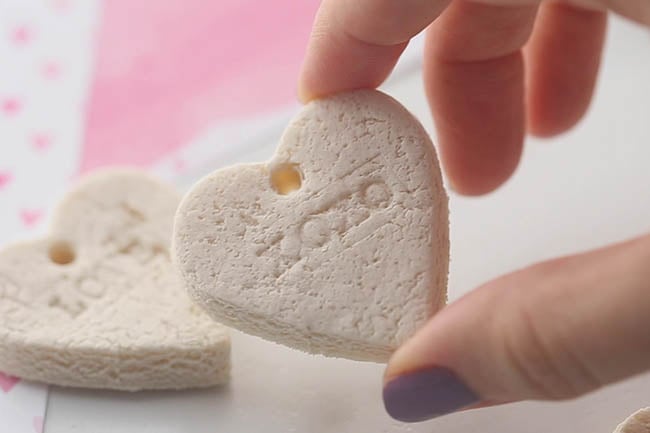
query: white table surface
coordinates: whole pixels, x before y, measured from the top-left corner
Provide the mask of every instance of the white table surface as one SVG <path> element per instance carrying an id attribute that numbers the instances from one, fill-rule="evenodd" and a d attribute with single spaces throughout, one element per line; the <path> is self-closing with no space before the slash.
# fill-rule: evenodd
<path id="1" fill-rule="evenodd" d="M 450 198 L 452 255 L 449 287 L 452 300 L 490 278 L 541 259 L 596 247 L 648 231 L 650 221 L 650 32 L 617 20 L 611 27 L 607 53 L 595 102 L 585 121 L 568 134 L 548 142 L 528 139 L 522 165 L 512 180 L 497 192 L 482 199 Z M 414 425 L 395 423 L 384 412 L 380 396 L 382 366 L 310 356 L 236 332 L 233 338 L 233 380 L 229 386 L 219 389 L 174 393 L 125 393 L 86 391 L 55 388 L 51 390 L 45 429 L 46 433 L 79 432 L 145 433 L 288 432 L 343 432 L 548 433 L 608 433 L 626 416 L 641 406 L 650 405 L 650 375 L 630 380 L 579 400 L 557 404 L 527 403 L 468 412 Z M 419 76 L 386 85 L 386 89 L 405 104 L 432 130 Z M 270 145 L 259 153 L 266 156 L 273 151 Z"/>

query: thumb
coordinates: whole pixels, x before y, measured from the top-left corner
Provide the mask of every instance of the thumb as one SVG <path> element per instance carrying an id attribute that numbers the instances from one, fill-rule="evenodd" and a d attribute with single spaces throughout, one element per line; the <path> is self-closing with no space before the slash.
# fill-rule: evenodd
<path id="1" fill-rule="evenodd" d="M 395 353 L 389 362 L 385 375 L 384 400 L 388 413 L 396 419 L 410 422 L 419 421 L 477 405 L 530 399 L 557 400 L 575 397 L 605 385 L 650 369 L 650 235 L 642 238 L 597 251 L 539 264 L 491 282 L 444 309 L 430 320 L 420 331 Z"/>

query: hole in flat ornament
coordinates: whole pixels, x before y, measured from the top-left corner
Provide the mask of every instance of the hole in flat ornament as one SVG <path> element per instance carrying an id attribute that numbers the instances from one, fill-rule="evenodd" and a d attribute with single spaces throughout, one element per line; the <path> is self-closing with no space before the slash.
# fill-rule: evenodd
<path id="1" fill-rule="evenodd" d="M 71 263 L 75 260 L 75 254 L 73 248 L 67 242 L 59 241 L 54 243 L 50 246 L 49 253 L 49 257 L 52 262 L 59 265 L 67 265 Z"/>
<path id="2" fill-rule="evenodd" d="M 302 175 L 296 164 L 282 164 L 275 167 L 271 170 L 270 177 L 271 184 L 273 188 L 278 194 L 286 195 L 301 188 L 302 180 Z"/>

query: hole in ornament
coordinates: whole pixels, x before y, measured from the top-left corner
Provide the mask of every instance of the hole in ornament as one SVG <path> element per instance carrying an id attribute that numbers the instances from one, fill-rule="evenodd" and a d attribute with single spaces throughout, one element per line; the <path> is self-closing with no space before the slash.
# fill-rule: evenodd
<path id="1" fill-rule="evenodd" d="M 273 168 L 270 175 L 271 184 L 273 188 L 278 194 L 286 195 L 301 188 L 302 180 L 302 175 L 296 164 L 282 164 Z"/>
<path id="2" fill-rule="evenodd" d="M 75 260 L 75 254 L 73 248 L 66 242 L 60 241 L 52 244 L 49 250 L 49 256 L 51 261 L 56 264 L 61 265 L 67 265 L 71 263 Z"/>

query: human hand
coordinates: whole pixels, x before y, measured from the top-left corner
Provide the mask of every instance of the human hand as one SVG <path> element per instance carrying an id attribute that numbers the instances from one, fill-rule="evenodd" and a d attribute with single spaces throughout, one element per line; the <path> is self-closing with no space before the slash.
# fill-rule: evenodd
<path id="1" fill-rule="evenodd" d="M 533 0 L 482 0 L 475 2 L 460 0 L 324 0 L 318 15 L 300 81 L 300 96 L 304 100 L 349 89 L 378 86 L 388 75 L 411 37 L 431 24 L 427 37 L 424 72 L 425 85 L 438 133 L 441 161 L 452 186 L 460 194 L 479 195 L 495 189 L 511 175 L 518 163 L 525 131 L 549 137 L 568 129 L 580 119 L 588 107 L 596 79 L 605 32 L 605 7 L 645 24 L 650 24 L 650 0 L 580 0 L 581 5 Z M 539 264 L 488 283 L 435 315 L 430 322 L 392 356 L 386 371 L 384 397 L 387 410 L 393 417 L 406 421 L 422 420 L 464 408 L 529 399 L 559 400 L 573 397 L 650 369 L 650 235 L 601 250 Z"/>
<path id="2" fill-rule="evenodd" d="M 564 3 L 552 3 L 539 0 L 354 0 L 324 0 L 317 15 L 299 84 L 299 94 L 303 101 L 345 90 L 378 86 L 389 74 L 410 38 L 428 26 L 424 60 L 424 80 L 438 135 L 442 165 L 453 188 L 461 194 L 478 195 L 494 190 L 511 175 L 518 163 L 525 131 L 541 136 L 551 136 L 566 130 L 575 124 L 587 109 L 598 72 L 606 25 L 606 14 L 602 10 L 581 8 Z M 650 25 L 650 2 L 646 0 L 575 0 L 593 8 L 607 7 Z"/>

